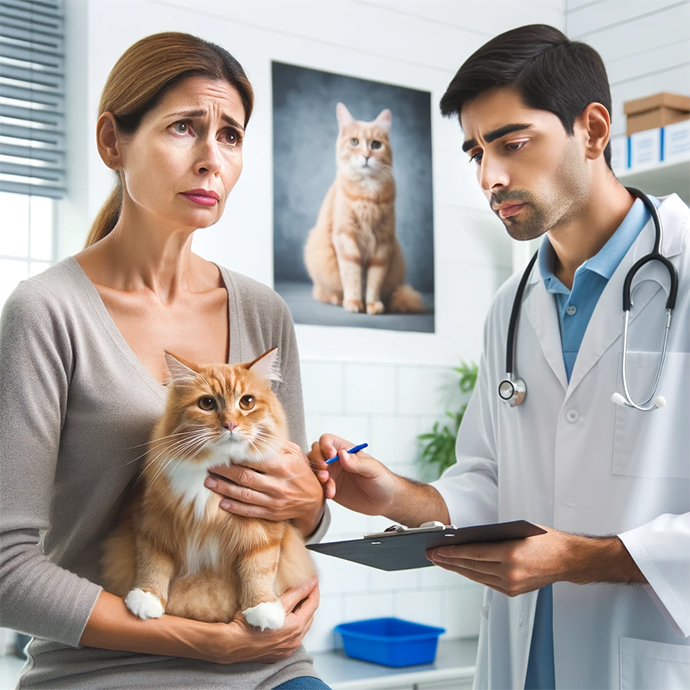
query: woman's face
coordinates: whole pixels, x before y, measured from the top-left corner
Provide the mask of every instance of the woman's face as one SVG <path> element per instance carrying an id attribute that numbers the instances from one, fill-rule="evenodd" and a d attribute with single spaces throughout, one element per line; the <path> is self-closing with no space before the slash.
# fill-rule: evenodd
<path id="1" fill-rule="evenodd" d="M 125 195 L 125 204 L 134 204 L 134 211 L 175 225 L 193 229 L 207 227 L 217 222 L 222 216 L 226 201 L 242 170 L 242 151 L 245 111 L 238 91 L 229 83 L 199 76 L 188 78 L 169 90 L 157 106 L 144 116 L 135 134 L 121 141 L 121 172 Z"/>

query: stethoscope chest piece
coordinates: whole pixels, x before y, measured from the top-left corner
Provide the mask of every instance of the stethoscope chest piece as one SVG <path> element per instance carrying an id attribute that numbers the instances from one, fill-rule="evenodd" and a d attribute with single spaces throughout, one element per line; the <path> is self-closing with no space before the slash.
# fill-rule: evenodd
<path id="1" fill-rule="evenodd" d="M 526 395 L 526 386 L 523 380 L 519 378 L 514 379 L 505 379 L 499 384 L 498 391 L 499 397 L 511 407 L 514 407 L 521 404 L 524 400 Z"/>

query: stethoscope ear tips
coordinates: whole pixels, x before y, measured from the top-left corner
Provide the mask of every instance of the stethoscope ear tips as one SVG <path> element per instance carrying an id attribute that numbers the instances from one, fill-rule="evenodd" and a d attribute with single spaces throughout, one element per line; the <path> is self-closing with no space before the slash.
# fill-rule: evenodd
<path id="1" fill-rule="evenodd" d="M 616 404 L 623 406 L 633 407 L 624 397 L 623 395 L 617 392 L 614 392 L 611 397 L 611 401 Z M 655 408 L 663 408 L 667 405 L 667 401 L 663 396 L 659 395 L 654 398 L 653 402 L 653 406 L 644 408 L 646 410 L 650 410 Z"/>
<path id="2" fill-rule="evenodd" d="M 620 393 L 616 392 L 614 392 L 611 397 L 611 401 L 616 404 L 624 406 L 626 403 L 625 399 Z"/>

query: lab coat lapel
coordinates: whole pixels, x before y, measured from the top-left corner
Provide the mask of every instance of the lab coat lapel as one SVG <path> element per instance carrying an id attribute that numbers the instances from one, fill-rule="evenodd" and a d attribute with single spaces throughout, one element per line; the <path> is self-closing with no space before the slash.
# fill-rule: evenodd
<path id="1" fill-rule="evenodd" d="M 528 293 L 524 299 L 524 307 L 523 312 L 534 329 L 542 349 L 544 356 L 563 388 L 567 389 L 567 379 L 563 357 L 559 322 L 556 303 L 553 295 L 547 292 L 538 267 L 536 265 L 531 274 L 528 285 Z M 520 358 L 518 337 L 516 358 Z M 520 368 L 519 364 L 515 364 L 519 375 Z M 518 322 L 518 334 L 520 328 Z"/>
<path id="2" fill-rule="evenodd" d="M 597 303 L 582 341 L 572 373 L 568 393 L 569 397 L 610 346 L 622 337 L 623 325 L 622 294 L 625 277 L 635 262 L 652 250 L 655 234 L 653 222 L 650 220 L 622 261 L 607 284 Z M 630 325 L 640 316 L 653 296 L 661 289 L 667 290 L 669 282 L 667 272 L 657 261 L 644 268 L 633 281 L 633 307 L 630 318 Z M 665 200 L 660 210 L 664 232 L 663 254 L 670 258 L 681 252 L 687 221 L 687 208 L 683 214 L 677 213 L 685 207 L 676 196 Z M 648 283 L 655 282 L 655 289 L 650 289 L 635 291 L 635 286 L 644 281 Z"/>

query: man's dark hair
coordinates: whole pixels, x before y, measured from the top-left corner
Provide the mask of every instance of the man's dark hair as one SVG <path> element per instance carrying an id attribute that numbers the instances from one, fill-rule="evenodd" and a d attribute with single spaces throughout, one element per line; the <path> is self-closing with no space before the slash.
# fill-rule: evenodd
<path id="1" fill-rule="evenodd" d="M 601 103 L 611 115 L 611 97 L 607 74 L 601 57 L 593 48 L 583 43 L 571 40 L 556 28 L 546 25 L 536 24 L 520 27 L 503 33 L 483 45 L 464 62 L 451 82 L 440 102 L 441 113 L 446 116 L 460 115 L 464 104 L 484 91 L 496 87 L 512 87 L 518 92 L 528 107 L 552 112 L 559 118 L 569 136 L 573 134 L 575 118 L 592 102 Z M 603 154 L 606 162 L 611 169 L 611 147 L 608 143 Z"/>

